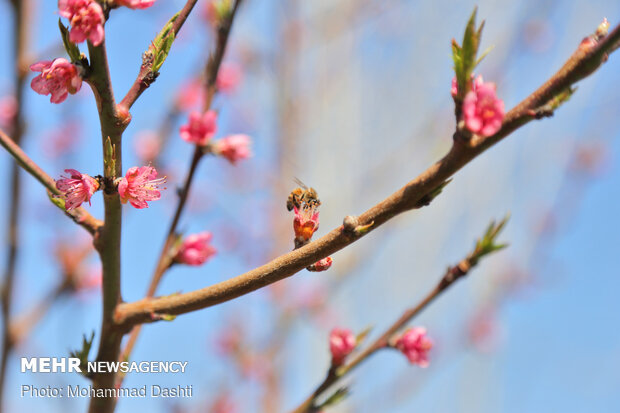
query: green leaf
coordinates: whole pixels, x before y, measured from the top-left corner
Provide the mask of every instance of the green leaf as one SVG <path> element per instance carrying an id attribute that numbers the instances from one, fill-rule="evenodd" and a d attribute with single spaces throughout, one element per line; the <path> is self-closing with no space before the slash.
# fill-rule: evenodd
<path id="1" fill-rule="evenodd" d="M 483 237 L 476 242 L 476 246 L 473 253 L 471 254 L 470 259 L 472 266 L 477 264 L 478 260 L 486 255 L 501 250 L 508 246 L 508 244 L 496 244 L 496 239 L 505 226 L 509 218 L 508 214 L 503 220 L 496 224 L 493 220 L 489 225 Z"/>
<path id="2" fill-rule="evenodd" d="M 48 197 L 53 204 L 64 211 L 65 209 L 65 199 L 62 197 L 54 194 L 49 191 L 48 192 Z"/>
<path id="3" fill-rule="evenodd" d="M 78 358 L 80 361 L 80 367 L 84 376 L 87 372 L 86 365 L 88 362 L 88 357 L 91 349 L 95 334 L 94 330 L 91 334 L 90 339 L 87 339 L 86 335 L 83 335 L 82 346 L 81 350 L 71 351 L 69 356 L 73 358 Z"/>
<path id="4" fill-rule="evenodd" d="M 361 332 L 356 336 L 356 346 L 360 346 L 366 338 L 372 329 L 372 326 L 368 326 Z"/>
<path id="5" fill-rule="evenodd" d="M 155 58 L 153 62 L 152 69 L 153 72 L 158 72 L 161 67 L 165 61 L 168 55 L 175 38 L 174 34 L 171 34 L 165 38 L 163 42 L 162 46 L 159 51 L 155 54 Z"/>
<path id="6" fill-rule="evenodd" d="M 332 394 L 322 403 L 317 407 L 317 412 L 324 408 L 333 406 L 339 403 L 345 399 L 350 395 L 350 391 L 348 387 L 339 388 Z"/>
<path id="7" fill-rule="evenodd" d="M 179 11 L 169 20 L 160 32 L 155 38 L 149 48 L 149 51 L 154 58 L 151 69 L 152 73 L 157 73 L 165 61 L 168 55 L 175 38 L 175 34 L 173 30 L 173 25 L 180 13 Z"/>
<path id="8" fill-rule="evenodd" d="M 442 193 L 443 189 L 452 181 L 452 177 L 440 184 L 435 188 L 428 193 L 419 200 L 414 208 L 420 208 L 424 206 L 428 206 L 438 195 Z"/>
<path id="9" fill-rule="evenodd" d="M 471 88 L 471 84 L 470 80 L 475 68 L 491 49 L 487 49 L 480 58 L 477 57 L 483 28 L 484 28 L 484 21 L 476 28 L 477 7 L 475 7 L 469 19 L 465 29 L 461 47 L 454 39 L 452 42 L 452 50 L 455 73 L 458 87 L 458 93 L 457 100 L 462 100 L 466 94 Z"/>
<path id="10" fill-rule="evenodd" d="M 476 23 L 477 7 L 474 7 L 474 9 L 467 24 L 464 34 L 462 44 L 462 53 L 461 55 L 464 63 L 464 67 L 466 70 L 470 69 L 475 59 L 477 53 L 479 40 L 479 31 L 476 30 Z"/>
<path id="11" fill-rule="evenodd" d="M 68 28 L 64 26 L 59 17 L 58 23 L 64 47 L 72 63 L 78 63 L 81 59 L 81 53 L 78 46 L 74 43 L 70 41 L 70 36 Z"/>
<path id="12" fill-rule="evenodd" d="M 217 0 L 213 2 L 214 7 L 215 5 L 216 18 L 219 26 L 224 21 L 230 18 L 232 11 L 232 0 Z"/>
<path id="13" fill-rule="evenodd" d="M 169 35 L 174 23 L 180 14 L 180 10 L 170 19 L 169 20 L 164 27 L 160 32 L 155 38 L 153 41 L 153 43 L 156 47 L 160 47 L 164 39 Z"/>
<path id="14" fill-rule="evenodd" d="M 107 137 L 104 147 L 104 165 L 105 171 L 104 173 L 106 177 L 110 177 L 115 175 L 116 166 L 115 145 L 112 144 L 110 137 Z"/>
<path id="15" fill-rule="evenodd" d="M 488 48 L 484 50 L 484 51 L 476 61 L 474 67 L 474 68 L 478 66 L 483 59 L 493 50 L 494 46 L 489 46 Z"/>
<path id="16" fill-rule="evenodd" d="M 551 110 L 555 110 L 561 105 L 569 100 L 577 89 L 569 86 L 565 89 L 559 93 L 550 100 L 547 105 L 549 105 Z"/>

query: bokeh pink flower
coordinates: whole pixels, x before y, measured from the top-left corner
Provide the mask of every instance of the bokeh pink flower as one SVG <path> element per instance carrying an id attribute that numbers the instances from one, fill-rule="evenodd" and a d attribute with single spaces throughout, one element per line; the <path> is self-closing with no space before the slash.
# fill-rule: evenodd
<path id="1" fill-rule="evenodd" d="M 205 92 L 204 81 L 200 78 L 193 78 L 183 83 L 180 88 L 176 97 L 176 106 L 179 111 L 189 111 L 198 106 L 200 102 L 204 101 Z"/>
<path id="2" fill-rule="evenodd" d="M 42 151 L 45 156 L 50 159 L 55 159 L 68 156 L 78 152 L 81 140 L 83 136 L 82 130 L 83 126 L 78 119 L 64 118 L 57 125 L 49 127 L 45 134 L 42 137 Z"/>
<path id="3" fill-rule="evenodd" d="M 51 95 L 50 101 L 53 103 L 61 103 L 67 98 L 68 94 L 76 94 L 80 89 L 82 84 L 82 80 L 75 65 L 63 58 L 58 58 L 52 61 L 40 61 L 30 66 L 30 70 L 36 72 L 41 72 L 41 74 L 36 76 L 31 82 L 31 88 L 40 95 Z"/>
<path id="4" fill-rule="evenodd" d="M 69 20 L 71 27 L 69 37 L 71 42 L 78 43 L 88 40 L 94 45 L 97 46 L 101 44 L 104 38 L 104 27 L 103 29 L 104 18 L 103 11 L 100 5 L 94 0 L 58 0 L 59 14 Z"/>
<path id="5" fill-rule="evenodd" d="M 65 169 L 65 173 L 69 174 L 69 176 L 61 176 L 61 179 L 56 181 L 56 188 L 63 193 L 65 201 L 65 209 L 68 211 L 78 207 L 83 203 L 88 201 L 90 205 L 90 199 L 94 193 L 99 189 L 99 184 L 97 180 L 86 174 L 82 174 L 78 171 L 74 169 Z"/>
<path id="6" fill-rule="evenodd" d="M 141 167 L 132 167 L 127 170 L 125 177 L 121 178 L 118 184 L 118 191 L 122 203 L 129 203 L 134 207 L 138 209 L 148 208 L 148 201 L 160 200 L 161 194 L 158 188 L 166 182 L 166 178 L 157 178 L 157 173 L 156 169 L 150 166 L 145 166 Z"/>
<path id="7" fill-rule="evenodd" d="M 203 264 L 216 254 L 216 249 L 211 245 L 212 233 L 205 231 L 200 233 L 187 236 L 184 240 L 175 257 L 175 262 L 181 263 L 194 266 L 198 266 Z"/>
<path id="8" fill-rule="evenodd" d="M 224 62 L 220 66 L 216 80 L 216 86 L 218 90 L 227 93 L 233 92 L 237 88 L 241 81 L 242 77 L 242 72 L 240 67 L 238 64 L 231 62 Z"/>
<path id="9" fill-rule="evenodd" d="M 332 357 L 332 364 L 337 365 L 341 365 L 349 354 L 355 349 L 356 343 L 356 339 L 354 335 L 350 330 L 346 329 L 335 328 L 330 332 L 329 341 L 330 350 Z"/>
<path id="10" fill-rule="evenodd" d="M 0 98 L 0 128 L 7 129 L 12 126 L 13 123 L 17 114 L 17 101 L 14 95 L 7 95 Z"/>
<path id="11" fill-rule="evenodd" d="M 203 114 L 197 112 L 193 112 L 190 114 L 188 124 L 181 126 L 180 131 L 182 139 L 188 142 L 196 144 L 201 146 L 207 144 L 209 140 L 213 137 L 217 129 L 217 112 L 210 110 Z"/>
<path id="12" fill-rule="evenodd" d="M 154 161 L 161 151 L 162 143 L 157 133 L 145 129 L 137 134 L 134 140 L 134 148 L 139 159 L 144 163 L 148 163 Z"/>
<path id="13" fill-rule="evenodd" d="M 76 278 L 74 287 L 77 292 L 85 292 L 97 289 L 101 289 L 102 285 L 102 271 L 100 265 L 88 267 L 77 279 Z"/>
<path id="14" fill-rule="evenodd" d="M 234 401 L 229 395 L 225 394 L 220 394 L 212 404 L 208 411 L 214 413 L 237 413 L 238 411 L 237 406 Z"/>
<path id="15" fill-rule="evenodd" d="M 116 5 L 125 6 L 129 8 L 136 9 L 145 9 L 152 6 L 155 2 L 155 0 L 115 0 Z"/>
<path id="16" fill-rule="evenodd" d="M 494 83 L 482 83 L 473 90 L 467 93 L 463 102 L 463 112 L 465 125 L 469 131 L 482 136 L 491 136 L 500 130 L 504 116 L 504 102 L 496 97 L 496 88 Z"/>
<path id="17" fill-rule="evenodd" d="M 242 134 L 234 134 L 236 135 L 231 135 L 217 141 L 215 148 L 215 153 L 227 159 L 230 163 L 235 164 L 240 160 L 249 158 L 252 154 L 250 147 L 251 143 L 251 139 L 249 136 Z"/>
<path id="18" fill-rule="evenodd" d="M 405 355 L 411 364 L 416 364 L 424 368 L 429 365 L 428 353 L 433 346 L 433 344 L 431 340 L 427 338 L 427 332 L 425 328 L 421 327 L 415 327 L 407 330 L 399 337 L 394 346 Z"/>
<path id="19" fill-rule="evenodd" d="M 498 320 L 495 308 L 487 307 L 481 307 L 473 316 L 469 322 L 466 330 L 468 340 L 478 351 L 485 352 L 490 352 L 497 348 L 501 340 L 501 327 Z"/>

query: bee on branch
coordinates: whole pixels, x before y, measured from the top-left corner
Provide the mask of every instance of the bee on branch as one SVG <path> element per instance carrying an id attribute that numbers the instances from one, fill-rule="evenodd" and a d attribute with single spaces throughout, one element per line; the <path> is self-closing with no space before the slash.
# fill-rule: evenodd
<path id="1" fill-rule="evenodd" d="M 314 188 L 306 186 L 303 182 L 296 178 L 294 180 L 299 187 L 295 188 L 289 195 L 286 204 L 288 212 L 292 210 L 296 207 L 299 211 L 299 209 L 304 209 L 315 208 L 321 205 L 321 202 L 318 198 L 317 192 Z"/>

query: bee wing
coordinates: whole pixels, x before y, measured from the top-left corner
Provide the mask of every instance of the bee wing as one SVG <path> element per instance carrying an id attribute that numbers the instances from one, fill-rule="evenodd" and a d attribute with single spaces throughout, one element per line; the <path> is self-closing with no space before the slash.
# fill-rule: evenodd
<path id="1" fill-rule="evenodd" d="M 308 190 L 308 186 L 303 183 L 299 178 L 295 177 L 293 178 L 294 182 L 305 190 Z"/>

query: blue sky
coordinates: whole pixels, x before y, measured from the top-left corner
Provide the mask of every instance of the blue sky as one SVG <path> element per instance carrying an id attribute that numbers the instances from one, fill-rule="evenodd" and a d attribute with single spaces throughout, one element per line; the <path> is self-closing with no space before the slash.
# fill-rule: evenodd
<path id="1" fill-rule="evenodd" d="M 552 118 L 527 125 L 465 167 L 432 206 L 399 217 L 334 257 L 334 267 L 324 274 L 301 273 L 281 283 L 293 297 L 319 284 L 331 293 L 330 319 L 300 315 L 287 333 L 284 350 L 268 362 L 281 367 L 282 412 L 299 403 L 322 378 L 328 366 L 327 333 L 335 324 L 359 330 L 373 324 L 378 332 L 433 287 L 445 267 L 464 257 L 490 220 L 510 212 L 512 217 L 503 237 L 512 246 L 488 260 L 426 310 L 414 324 L 426 326 L 436 343 L 429 369 L 410 367 L 397 353 L 378 354 L 353 374 L 353 396 L 334 411 L 529 412 L 613 412 L 620 404 L 620 343 L 617 257 L 619 152 L 620 58 L 614 55 L 597 73 L 579 84 L 578 92 Z M 220 159 L 207 159 L 200 167 L 191 205 L 180 226 L 185 233 L 212 230 L 219 255 L 201 269 L 174 267 L 163 281 L 160 294 L 188 291 L 232 277 L 291 249 L 290 217 L 283 206 L 294 176 L 317 188 L 323 202 L 319 236 L 340 224 L 344 215 L 359 214 L 411 180 L 447 150 L 454 125 L 449 90 L 451 74 L 450 38 L 459 38 L 474 3 L 469 1 L 305 2 L 247 1 L 234 28 L 228 58 L 244 63 L 245 78 L 237 94 L 218 97 L 215 105 L 221 112 L 220 134 L 245 132 L 253 136 L 255 157 L 235 168 Z M 489 81 L 495 81 L 508 109 L 514 106 L 557 70 L 582 39 L 606 16 L 613 26 L 620 21 L 620 6 L 614 1 L 525 1 L 519 2 L 479 1 L 479 18 L 487 19 L 481 47 L 495 46 L 478 70 Z M 248 348 L 261 348 L 275 336 L 280 309 L 263 290 L 227 304 L 146 327 L 134 355 L 136 360 L 189 360 L 189 372 L 183 375 L 134 375 L 127 379 L 127 386 L 193 384 L 197 396 L 180 404 L 196 410 L 229 388 L 242 411 L 258 411 L 262 389 L 255 381 L 242 379 L 214 349 L 213 342 L 232 317 L 246 326 Z M 69 167 L 97 175 L 101 161 L 98 125 L 92 94 L 87 86 L 60 106 L 30 91 L 26 94 L 27 132 L 24 150 L 54 177 Z M 165 158 L 170 178 L 164 198 L 146 210 L 126 209 L 123 230 L 123 299 L 138 300 L 146 288 L 174 206 L 174 189 L 187 167 L 192 149 L 173 134 Z M 37 182 L 26 177 L 15 310 L 18 314 L 55 284 L 59 272 L 49 248 L 58 235 L 75 240 L 81 233 L 49 204 Z M 158 126 L 183 78 L 198 71 L 212 43 L 198 13 L 190 18 L 157 80 L 132 109 L 133 120 L 124 139 L 125 169 L 139 162 L 133 151 L 136 133 Z M 161 26 L 184 2 L 160 0 L 147 11 L 117 10 L 105 30 L 116 97 L 120 100 L 137 74 L 141 53 Z M 100 328 L 99 296 L 59 302 L 16 353 L 21 356 L 63 356 L 80 343 L 81 335 Z M 16 363 L 9 365 L 7 399 L 9 410 L 84 411 L 85 401 L 20 399 L 18 386 L 87 383 L 74 375 L 20 374 Z M 480 351 L 464 339 L 465 330 L 475 311 L 492 305 L 498 325 L 498 343 L 489 351 Z M 35 56 L 58 44 L 55 2 L 37 2 L 32 49 Z M 60 159 L 49 158 L 45 139 L 66 120 L 82 120 L 77 149 Z M 0 97 L 11 92 L 11 17 L 7 1 L 0 4 Z M 598 143 L 604 150 L 599 173 L 589 177 L 566 173 L 576 147 Z M 536 224 L 549 210 L 559 219 L 555 236 L 536 242 Z M 169 411 L 169 405 L 159 400 L 123 400 L 117 412 L 146 408 L 156 412 Z M 530 275 L 522 286 L 501 295 L 503 278 L 512 271 Z M 101 195 L 95 195 L 90 211 L 101 217 Z M 9 156 L 1 154 L 0 170 L 8 171 Z M 293 14 L 299 23 L 284 23 Z M 40 58 L 61 57 L 59 51 Z"/>

